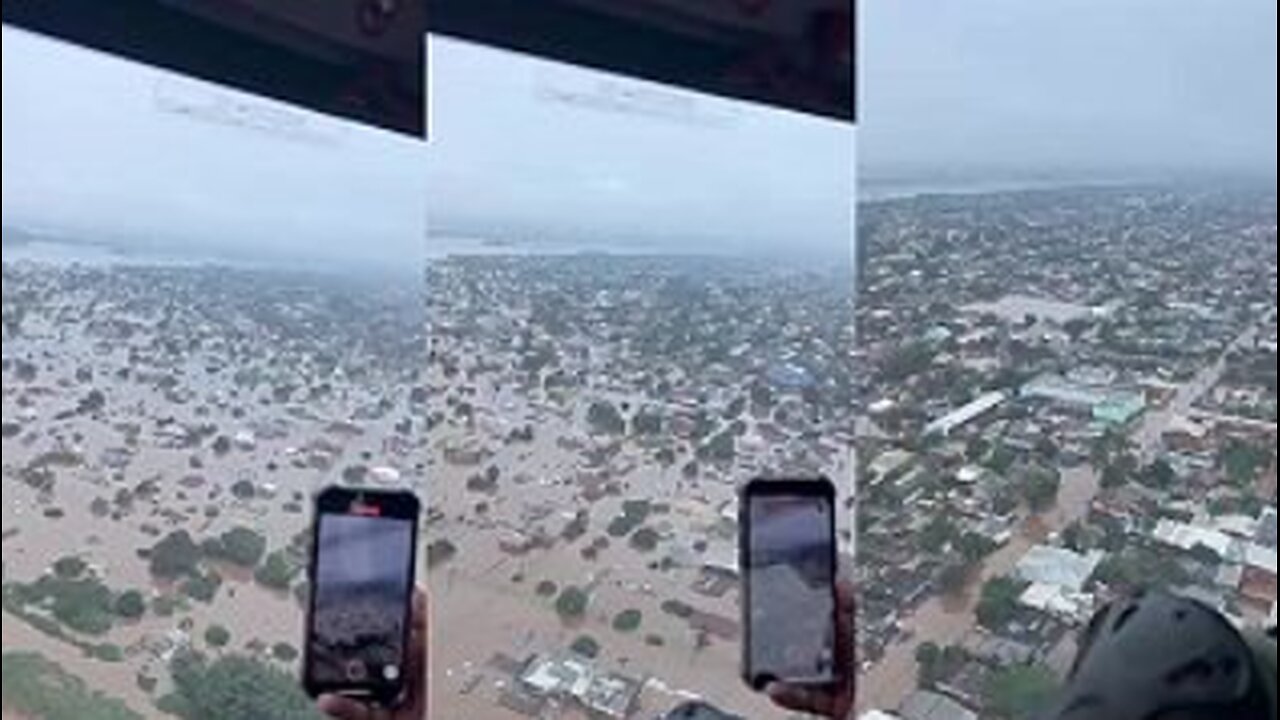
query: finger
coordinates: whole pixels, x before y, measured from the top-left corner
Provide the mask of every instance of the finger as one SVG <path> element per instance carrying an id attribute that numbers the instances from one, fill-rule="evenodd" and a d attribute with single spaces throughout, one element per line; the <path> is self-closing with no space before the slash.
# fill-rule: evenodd
<path id="1" fill-rule="evenodd" d="M 834 700 L 828 693 L 782 684 L 773 684 L 766 689 L 767 694 L 774 704 L 784 709 L 792 711 L 830 717 L 834 709 Z"/>
<path id="2" fill-rule="evenodd" d="M 429 597 L 424 589 L 419 588 L 415 592 L 413 600 L 412 623 L 412 643 L 425 647 L 427 641 L 427 637 L 429 626 Z"/>
<path id="3" fill-rule="evenodd" d="M 322 697 L 318 702 L 317 706 L 320 712 L 335 720 L 372 720 L 372 714 L 370 708 L 351 699 L 330 695 Z"/>
<path id="4" fill-rule="evenodd" d="M 837 586 L 837 617 L 836 632 L 839 639 L 839 646 L 837 650 L 837 659 L 843 666 L 853 666 L 856 653 L 856 630 L 857 596 L 856 588 L 851 582 L 841 581 Z"/>
<path id="5" fill-rule="evenodd" d="M 842 580 L 837 583 L 837 598 L 838 608 L 842 616 L 847 616 L 852 617 L 856 611 L 857 595 L 855 585 L 850 581 L 846 580 Z"/>
<path id="6" fill-rule="evenodd" d="M 406 705 L 415 713 L 426 709 L 428 681 L 427 657 L 429 646 L 429 600 L 425 591 L 419 588 L 414 597 L 411 638 L 407 663 L 407 676 L 410 685 L 406 688 Z"/>

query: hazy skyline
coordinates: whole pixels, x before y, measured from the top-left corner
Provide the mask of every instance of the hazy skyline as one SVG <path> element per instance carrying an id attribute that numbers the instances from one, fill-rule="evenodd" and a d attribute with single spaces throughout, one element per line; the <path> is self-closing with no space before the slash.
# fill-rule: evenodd
<path id="1" fill-rule="evenodd" d="M 437 38 L 432 45 L 432 137 L 428 145 L 289 108 L 5 28 L 3 48 L 4 216 L 5 224 L 142 248 L 321 263 L 357 261 L 400 268 L 448 248 L 444 237 L 553 248 L 646 252 L 790 254 L 852 257 L 853 137 L 848 127 L 832 121 L 689 93 Z M 270 124 L 271 130 L 239 128 L 245 120 Z M 192 119 L 192 108 L 217 119 Z M 428 243 L 426 218 L 438 239 Z"/>
<path id="2" fill-rule="evenodd" d="M 3 38 L 4 221 L 6 225 L 51 230 L 158 251 L 171 249 L 322 263 L 359 261 L 393 268 L 449 249 L 453 238 L 560 249 L 827 256 L 848 253 L 852 244 L 847 198 L 853 195 L 854 134 L 832 121 L 660 87 L 436 38 L 430 62 L 433 136 L 429 145 L 243 96 L 5 28 Z M 923 182 L 999 180 L 1009 177 L 1185 179 L 1227 173 L 1274 175 L 1276 158 L 1276 7 L 1273 0 L 918 0 L 863 2 L 862 54 L 863 93 L 857 157 L 868 185 L 883 177 L 907 177 Z M 272 131 L 230 126 L 244 109 L 271 119 Z M 191 119 L 190 108 L 221 113 L 216 121 Z"/>
<path id="3" fill-rule="evenodd" d="M 244 104 L 249 116 L 236 109 L 243 96 L 122 60 L 5 28 L 3 36 L 3 206 L 5 225 L 71 235 L 78 241 L 100 241 L 161 253 L 173 251 L 302 263 L 355 262 L 391 266 L 422 255 L 425 200 L 422 143 L 257 100 Z M 247 116 L 272 125 L 273 130 L 247 130 L 234 124 Z M 175 108 L 207 108 L 216 120 L 199 119 L 171 110 Z"/>
<path id="4" fill-rule="evenodd" d="M 902 174 L 955 173 L 960 175 L 1061 173 L 1119 179 L 1130 176 L 1179 178 L 1204 173 L 1276 173 L 1277 2 L 1272 0 L 867 0 L 863 2 L 861 69 L 863 86 L 860 158 L 864 179 Z"/>
<path id="5" fill-rule="evenodd" d="M 435 233 L 554 244 L 597 245 L 664 252 L 851 255 L 855 163 L 853 131 L 847 124 L 756 105 L 711 97 L 450 40 L 436 39 L 433 44 L 430 174 L 432 224 Z"/>

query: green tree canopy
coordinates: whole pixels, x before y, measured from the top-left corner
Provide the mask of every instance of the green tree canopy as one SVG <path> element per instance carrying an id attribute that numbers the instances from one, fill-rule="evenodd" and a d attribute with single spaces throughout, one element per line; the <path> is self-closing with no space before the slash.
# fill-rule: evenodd
<path id="1" fill-rule="evenodd" d="M 140 591 L 132 590 L 121 594 L 116 598 L 115 611 L 118 616 L 127 620 L 139 620 L 146 614 L 147 608 L 146 600 Z"/>
<path id="2" fill-rule="evenodd" d="M 187 531 L 181 530 L 172 533 L 163 539 L 150 551 L 150 571 L 153 576 L 165 580 L 172 580 L 196 574 L 202 558 L 202 551 Z"/>
<path id="3" fill-rule="evenodd" d="M 221 625 L 213 625 L 208 628 L 204 635 L 205 642 L 211 647 L 219 649 L 227 647 L 230 643 L 232 639 L 230 631 Z"/>
<path id="4" fill-rule="evenodd" d="M 265 663 L 249 658 L 234 656 L 221 658 L 211 664 L 199 656 L 188 655 L 175 659 L 172 669 L 175 691 L 164 703 L 165 707 L 184 720 L 245 720 L 249 719 L 294 720 L 320 720 L 312 704 L 302 693 L 294 677 Z"/>
<path id="5" fill-rule="evenodd" d="M 262 534 L 245 527 L 236 527 L 222 534 L 218 539 L 207 542 L 204 550 L 212 557 L 245 568 L 254 568 L 261 562 L 267 551 L 267 540 Z"/>
<path id="6" fill-rule="evenodd" d="M 984 585 L 977 612 L 979 623 L 989 630 L 998 631 L 1014 619 L 1017 613 L 1019 600 L 1026 589 L 1026 584 L 1011 578 L 995 578 Z"/>
<path id="7" fill-rule="evenodd" d="M 565 620 L 578 620 L 585 616 L 591 601 L 590 595 L 583 589 L 576 587 L 570 587 L 563 590 L 556 604 L 556 609 L 561 618 Z"/>
<path id="8" fill-rule="evenodd" d="M 1042 667 L 1012 667 L 996 674 L 989 681 L 985 691 L 987 708 L 999 720 L 1035 720 L 1049 709 L 1059 690 L 1059 682 L 1052 672 Z"/>

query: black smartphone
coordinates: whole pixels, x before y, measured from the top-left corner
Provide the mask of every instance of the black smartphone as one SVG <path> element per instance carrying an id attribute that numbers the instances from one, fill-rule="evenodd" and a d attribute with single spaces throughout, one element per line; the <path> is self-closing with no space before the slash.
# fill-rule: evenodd
<path id="1" fill-rule="evenodd" d="M 740 544 L 743 585 L 744 679 L 759 692 L 775 682 L 812 687 L 831 686 L 837 682 L 837 572 L 836 495 L 834 485 L 826 479 L 805 480 L 755 480 L 743 489 L 740 500 Z"/>
<path id="2" fill-rule="evenodd" d="M 316 502 L 310 576 L 311 588 L 305 647 L 304 687 L 311 696 L 338 695 L 380 707 L 396 707 L 406 695 L 416 570 L 420 503 L 412 493 L 333 488 L 321 493 Z"/>

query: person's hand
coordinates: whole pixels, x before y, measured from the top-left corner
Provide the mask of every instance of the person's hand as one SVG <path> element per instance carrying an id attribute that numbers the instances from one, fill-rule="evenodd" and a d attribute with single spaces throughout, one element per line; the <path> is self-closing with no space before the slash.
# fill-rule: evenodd
<path id="1" fill-rule="evenodd" d="M 395 709 L 374 708 L 347 698 L 335 696 L 324 696 L 317 702 L 321 713 L 335 720 L 427 720 L 428 704 L 428 679 L 427 656 L 429 644 L 428 628 L 429 622 L 428 598 L 424 591 L 415 592 L 411 639 L 407 661 L 407 693 L 402 705 Z"/>
<path id="2" fill-rule="evenodd" d="M 842 582 L 838 585 L 837 638 L 836 658 L 839 678 L 836 684 L 829 688 L 816 689 L 776 683 L 767 688 L 766 692 L 774 704 L 784 709 L 836 720 L 850 720 L 856 706 L 857 675 L 856 658 L 856 591 L 851 583 Z"/>

